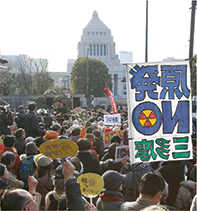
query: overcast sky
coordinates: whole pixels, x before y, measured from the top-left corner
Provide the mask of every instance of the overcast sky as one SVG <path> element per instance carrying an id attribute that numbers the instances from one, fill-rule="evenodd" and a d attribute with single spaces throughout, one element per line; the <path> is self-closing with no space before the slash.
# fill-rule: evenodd
<path id="1" fill-rule="evenodd" d="M 93 11 L 96 10 L 101 21 L 109 28 L 116 44 L 116 52 L 121 51 L 133 51 L 133 62 L 145 62 L 145 27 L 146 5 L 146 0 L 65 0 L 0 0 L 1 9 L 0 12 L 0 51 L 2 55 L 10 55 L 25 54 L 36 58 L 40 57 L 48 59 L 49 63 L 49 71 L 67 71 L 67 59 L 77 59 L 77 45 L 81 38 L 83 30 L 92 18 Z M 149 0 L 149 22 L 148 45 L 148 62 L 160 61 L 168 57 L 174 57 L 177 59 L 188 59 L 189 51 L 190 24 L 191 18 L 191 0 Z M 197 54 L 197 39 L 194 39 L 194 54 Z M 197 18 L 196 18 L 195 26 L 197 26 Z M 196 33 L 194 38 L 197 38 Z"/>

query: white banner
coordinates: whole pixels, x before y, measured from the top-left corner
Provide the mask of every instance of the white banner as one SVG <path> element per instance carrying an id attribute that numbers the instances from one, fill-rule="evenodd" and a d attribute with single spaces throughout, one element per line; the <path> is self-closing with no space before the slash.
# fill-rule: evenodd
<path id="1" fill-rule="evenodd" d="M 111 115 L 104 115 L 104 125 L 121 125 L 121 118 L 120 114 L 115 114 Z"/>
<path id="2" fill-rule="evenodd" d="M 192 126 L 191 95 L 189 62 L 156 63 L 135 64 L 127 66 L 126 74 L 127 76 L 127 91 L 129 123 L 129 131 L 130 137 L 134 140 L 130 144 L 130 149 L 133 153 L 132 162 L 153 161 L 183 160 L 192 158 L 192 144 L 191 140 Z"/>

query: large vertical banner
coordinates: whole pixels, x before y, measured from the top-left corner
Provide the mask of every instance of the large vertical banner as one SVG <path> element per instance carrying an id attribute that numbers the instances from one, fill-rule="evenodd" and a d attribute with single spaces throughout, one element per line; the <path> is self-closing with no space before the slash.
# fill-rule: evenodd
<path id="1" fill-rule="evenodd" d="M 130 142 L 130 154 L 131 162 L 152 161 L 162 161 L 188 159 L 192 159 L 192 143 L 191 141 L 192 125 L 191 96 L 190 75 L 189 62 L 183 62 L 159 63 L 151 64 L 127 65 L 126 75 L 127 73 L 127 94 L 129 114 L 129 132 L 132 139 Z"/>

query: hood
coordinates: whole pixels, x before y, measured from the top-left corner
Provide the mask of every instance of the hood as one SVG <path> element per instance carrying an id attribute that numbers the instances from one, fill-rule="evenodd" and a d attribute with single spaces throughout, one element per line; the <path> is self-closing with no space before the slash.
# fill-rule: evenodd
<path id="1" fill-rule="evenodd" d="M 18 113 L 18 117 L 22 119 L 23 118 L 25 118 L 26 114 L 27 113 Z"/>

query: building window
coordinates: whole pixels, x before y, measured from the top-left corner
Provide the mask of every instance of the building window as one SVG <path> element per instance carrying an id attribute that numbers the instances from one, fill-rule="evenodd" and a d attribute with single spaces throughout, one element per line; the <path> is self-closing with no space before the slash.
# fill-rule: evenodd
<path id="1" fill-rule="evenodd" d="M 98 35 L 98 32 L 96 32 L 96 35 Z"/>
<path id="2" fill-rule="evenodd" d="M 96 55 L 96 52 L 95 45 L 93 45 L 93 55 Z"/>
<path id="3" fill-rule="evenodd" d="M 90 32 L 88 32 L 88 35 L 90 35 Z"/>
<path id="4" fill-rule="evenodd" d="M 100 45 L 100 55 L 102 55 L 102 45 Z"/>
<path id="5" fill-rule="evenodd" d="M 102 32 L 100 32 L 100 35 L 102 35 Z"/>
<path id="6" fill-rule="evenodd" d="M 94 32 L 92 32 L 92 35 L 94 35 Z"/>
<path id="7" fill-rule="evenodd" d="M 126 90 L 126 84 L 124 84 L 123 87 L 124 90 Z"/>
<path id="8" fill-rule="evenodd" d="M 99 45 L 97 45 L 97 55 L 99 55 Z"/>
<path id="9" fill-rule="evenodd" d="M 106 45 L 104 45 L 104 55 L 106 55 Z"/>
<path id="10" fill-rule="evenodd" d="M 104 35 L 106 35 L 106 32 L 104 32 Z"/>
<path id="11" fill-rule="evenodd" d="M 92 45 L 90 45 L 90 55 L 92 55 Z"/>

